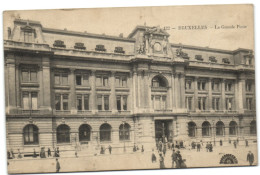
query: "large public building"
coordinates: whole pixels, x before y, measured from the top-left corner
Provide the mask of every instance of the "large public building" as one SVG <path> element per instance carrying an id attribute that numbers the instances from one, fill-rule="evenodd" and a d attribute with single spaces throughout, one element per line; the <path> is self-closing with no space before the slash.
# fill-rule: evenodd
<path id="1" fill-rule="evenodd" d="M 49 28 L 43 27 L 39 21 L 16 19 L 12 28 L 8 28 L 8 35 L 4 42 L 6 125 L 7 149 L 19 149 L 24 152 L 43 147 L 51 148 L 58 147 L 62 150 L 72 150 L 76 148 L 83 150 L 99 150 L 101 146 L 107 147 L 111 145 L 113 150 L 120 151 L 124 150 L 131 151 L 134 145 L 144 145 L 145 150 L 155 148 L 157 141 L 170 142 L 184 142 L 188 144 L 193 141 L 214 142 L 234 140 L 248 140 L 252 142 L 256 140 L 255 84 L 254 52 L 248 49 L 226 50 L 179 44 L 169 43 L 169 34 L 159 27 L 136 26 L 126 38 L 121 34 L 114 36 Z"/>

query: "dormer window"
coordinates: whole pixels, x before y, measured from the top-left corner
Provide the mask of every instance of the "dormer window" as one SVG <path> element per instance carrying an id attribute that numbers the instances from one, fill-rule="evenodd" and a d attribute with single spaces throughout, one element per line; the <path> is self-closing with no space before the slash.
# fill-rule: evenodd
<path id="1" fill-rule="evenodd" d="M 36 37 L 35 29 L 33 29 L 33 28 L 29 26 L 24 26 L 26 27 L 21 27 L 21 29 L 23 36 L 24 42 L 30 42 L 28 43 L 34 42 L 34 38 Z"/>
<path id="2" fill-rule="evenodd" d="M 115 52 L 116 53 L 120 53 L 124 54 L 125 52 L 123 49 L 123 47 L 115 47 L 114 53 Z"/>
<path id="3" fill-rule="evenodd" d="M 212 62 L 216 63 L 217 62 L 216 57 L 212 56 L 210 56 L 209 59 L 210 62 Z"/>
<path id="4" fill-rule="evenodd" d="M 222 62 L 226 64 L 230 64 L 230 62 L 228 58 L 224 58 L 223 57 Z"/>
<path id="5" fill-rule="evenodd" d="M 104 45 L 96 45 L 95 51 L 101 51 L 105 52 L 106 50 Z"/>
<path id="6" fill-rule="evenodd" d="M 86 46 L 85 48 L 84 43 L 75 43 L 74 47 L 75 49 L 86 50 Z"/>
<path id="7" fill-rule="evenodd" d="M 66 48 L 66 44 L 65 46 L 64 41 L 60 40 L 55 40 L 53 46 L 56 47 Z"/>
<path id="8" fill-rule="evenodd" d="M 195 59 L 199 61 L 203 61 L 202 55 L 195 55 Z"/>

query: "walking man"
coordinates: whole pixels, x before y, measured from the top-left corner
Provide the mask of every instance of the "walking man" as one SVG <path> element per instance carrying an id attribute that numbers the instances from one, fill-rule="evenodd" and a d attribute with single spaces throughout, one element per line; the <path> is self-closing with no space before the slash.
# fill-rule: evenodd
<path id="1" fill-rule="evenodd" d="M 220 141 L 220 146 L 224 145 L 223 144 L 223 141 L 221 139 Z"/>
<path id="2" fill-rule="evenodd" d="M 245 143 L 246 147 L 248 147 L 249 146 L 248 141 L 246 138 Z"/>
<path id="3" fill-rule="evenodd" d="M 175 168 L 177 164 L 177 152 L 176 154 L 175 149 L 173 149 L 172 156 L 171 155 L 172 159 L 172 168 Z M 175 167 L 174 165 L 175 163 Z"/>
<path id="4" fill-rule="evenodd" d="M 110 155 L 112 152 L 112 148 L 110 144 L 108 148 Z"/>
<path id="5" fill-rule="evenodd" d="M 201 152 L 200 151 L 201 146 L 199 142 L 197 144 L 197 152 Z"/>
<path id="6" fill-rule="evenodd" d="M 164 162 L 164 158 L 160 152 L 160 160 L 159 158 L 160 165 L 160 169 L 166 168 L 165 167 Z"/>
<path id="7" fill-rule="evenodd" d="M 48 157 L 51 157 L 51 151 L 49 147 L 47 153 L 48 153 Z"/>
<path id="8" fill-rule="evenodd" d="M 59 173 L 61 166 L 60 168 L 60 164 L 57 158 L 56 159 L 56 173 Z"/>
<path id="9" fill-rule="evenodd" d="M 251 167 L 254 161 L 254 156 L 252 152 L 250 150 L 249 153 L 247 155 L 247 160 L 249 163 Z"/>
<path id="10" fill-rule="evenodd" d="M 235 150 L 237 148 L 237 144 L 235 140 L 233 143 L 234 145 Z"/>

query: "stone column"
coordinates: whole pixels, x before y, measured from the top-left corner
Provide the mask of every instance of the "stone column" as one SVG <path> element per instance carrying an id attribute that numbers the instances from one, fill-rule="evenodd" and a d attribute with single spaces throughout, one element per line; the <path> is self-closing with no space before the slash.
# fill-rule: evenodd
<path id="1" fill-rule="evenodd" d="M 222 79 L 221 86 L 221 100 L 222 110 L 225 111 L 226 111 L 225 102 L 225 79 Z"/>
<path id="2" fill-rule="evenodd" d="M 171 92 L 172 92 L 170 97 L 172 100 L 172 107 L 175 111 L 176 107 L 176 101 L 175 86 L 175 76 L 172 72 L 171 77 Z"/>
<path id="3" fill-rule="evenodd" d="M 96 76 L 95 78 L 96 74 L 96 72 L 97 71 L 93 70 L 91 72 L 90 78 L 91 88 L 90 101 L 92 113 L 95 114 L 97 112 L 96 99 Z"/>
<path id="4" fill-rule="evenodd" d="M 133 111 L 135 114 L 136 110 L 136 109 L 138 105 L 138 96 L 137 81 L 137 72 L 135 71 L 133 71 L 133 77 L 132 81 L 133 85 L 133 96 L 132 94 L 133 98 Z"/>
<path id="5" fill-rule="evenodd" d="M 209 78 L 208 83 L 208 108 L 211 112 L 213 110 L 212 107 L 212 78 Z"/>
<path id="6" fill-rule="evenodd" d="M 115 71 L 111 71 L 110 82 L 111 90 L 111 94 L 110 98 L 111 106 L 112 113 L 117 113 L 116 98 L 115 83 Z"/>
<path id="7" fill-rule="evenodd" d="M 6 63 L 7 75 L 7 79 L 5 80 L 7 84 L 8 88 L 7 90 L 6 88 L 7 102 L 6 100 L 7 105 L 7 109 L 6 112 L 10 114 L 11 113 L 16 110 L 16 89 L 15 87 L 17 86 L 15 76 L 15 68 L 16 70 L 15 64 L 15 60 L 14 55 L 8 55 L 7 58 Z"/>
<path id="8" fill-rule="evenodd" d="M 234 106 L 235 104 L 234 110 L 238 111 L 239 109 L 239 98 L 236 98 L 239 96 L 238 91 L 238 81 L 237 78 L 234 82 L 235 86 L 234 85 L 235 89 L 234 95 L 235 93 L 234 97 L 233 102 L 234 100 Z"/>
<path id="9" fill-rule="evenodd" d="M 198 77 L 194 77 L 194 108 L 196 112 L 198 109 L 198 88 L 197 84 L 198 80 Z"/>
<path id="10" fill-rule="evenodd" d="M 185 75 L 181 73 L 179 76 L 180 90 L 180 106 L 183 110 L 185 107 Z"/>
<path id="11" fill-rule="evenodd" d="M 180 104 L 180 88 L 178 78 L 178 74 L 176 74 L 175 79 L 175 84 L 174 82 L 175 87 L 174 85 L 175 93 L 175 98 L 176 110 L 178 111 L 181 105 Z"/>
<path id="12" fill-rule="evenodd" d="M 21 104 L 21 100 L 20 85 L 19 87 L 20 83 L 20 75 L 19 68 L 19 64 L 16 64 L 15 66 L 16 76 L 15 74 L 16 80 L 16 96 L 17 106 L 18 108 L 22 106 Z"/>
<path id="13" fill-rule="evenodd" d="M 50 62 L 49 57 L 43 57 L 42 60 L 42 87 L 40 88 L 43 93 L 41 98 L 43 98 L 42 104 L 44 109 L 45 110 L 50 112 L 52 110 L 51 103 L 51 83 L 50 66 Z"/>
<path id="14" fill-rule="evenodd" d="M 243 113 L 245 108 L 246 108 L 246 97 L 245 90 L 246 92 L 245 85 L 245 74 L 241 74 L 239 75 L 238 86 L 238 97 L 237 97 L 239 100 L 239 113 Z"/>
<path id="15" fill-rule="evenodd" d="M 70 109 L 72 114 L 76 114 L 77 113 L 76 102 L 76 97 L 75 82 L 75 69 L 70 69 L 70 75 L 69 73 L 70 77 L 70 81 L 69 82 L 71 86 L 70 89 L 70 97 L 71 99 L 70 98 L 71 104 L 71 109 Z"/>

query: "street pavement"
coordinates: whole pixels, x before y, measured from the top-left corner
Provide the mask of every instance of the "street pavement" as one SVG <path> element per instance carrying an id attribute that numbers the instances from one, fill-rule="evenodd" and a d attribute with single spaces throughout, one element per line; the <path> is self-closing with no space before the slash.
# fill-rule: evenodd
<path id="1" fill-rule="evenodd" d="M 59 160 L 61 168 L 60 172 L 90 171 L 122 170 L 137 169 L 159 169 L 159 154 L 155 151 L 157 162 L 153 163 L 151 161 L 151 157 L 152 151 L 145 150 L 142 154 L 142 152 L 129 153 L 113 154 L 109 155 L 108 151 L 103 155 L 96 155 L 96 156 L 88 154 L 89 155 L 78 152 L 78 158 L 76 158 L 74 152 L 63 154 L 61 151 L 61 156 Z M 213 152 L 207 152 L 204 145 L 199 153 L 196 149 L 179 149 L 183 159 L 186 159 L 186 164 L 188 168 L 195 167 L 208 167 L 231 166 L 248 166 L 249 164 L 246 159 L 248 151 L 251 151 L 255 157 L 255 161 L 253 165 L 257 165 L 257 146 L 256 144 L 245 147 L 243 144 L 235 149 L 232 144 L 224 146 L 217 146 L 213 147 Z M 43 159 L 39 158 L 30 158 L 14 159 L 8 160 L 9 164 L 8 167 L 8 173 L 41 173 L 56 172 L 56 158 L 51 157 Z M 221 157 L 226 154 L 232 154 L 238 159 L 238 164 L 233 164 L 227 165 L 219 164 Z M 172 164 L 171 159 L 172 150 L 167 150 L 165 157 L 165 164 L 166 168 L 171 168 Z"/>

